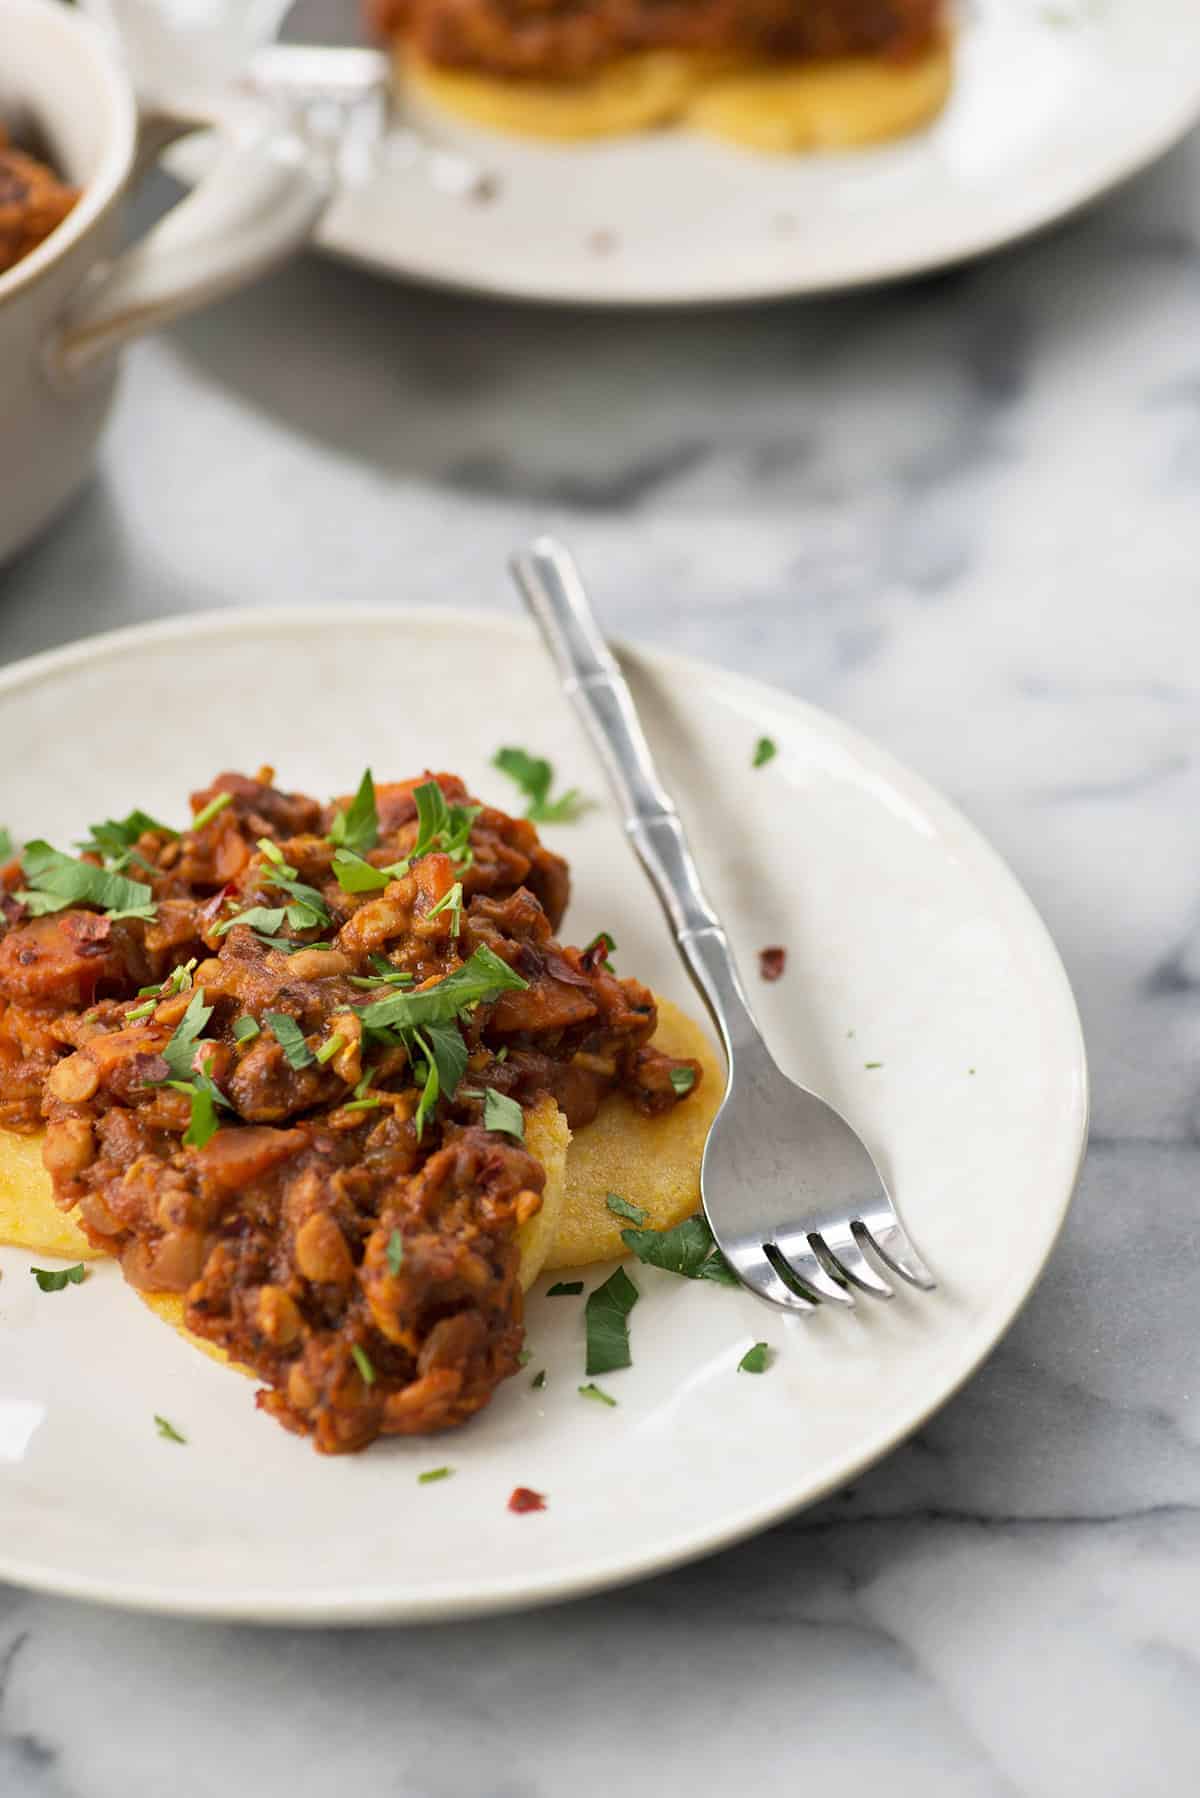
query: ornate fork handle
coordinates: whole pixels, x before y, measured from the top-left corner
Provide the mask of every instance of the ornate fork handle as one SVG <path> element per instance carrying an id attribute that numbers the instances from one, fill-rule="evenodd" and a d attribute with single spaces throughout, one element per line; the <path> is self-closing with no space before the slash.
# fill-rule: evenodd
<path id="1" fill-rule="evenodd" d="M 607 774 L 622 815 L 625 830 L 650 879 L 693 980 L 713 1018 L 731 1063 L 735 1053 L 768 1055 L 719 917 L 704 891 L 675 805 L 659 777 L 625 678 L 599 632 L 574 562 L 566 550 L 552 539 L 541 538 L 511 561 L 513 576 L 559 670 L 563 688 L 578 713 Z"/>

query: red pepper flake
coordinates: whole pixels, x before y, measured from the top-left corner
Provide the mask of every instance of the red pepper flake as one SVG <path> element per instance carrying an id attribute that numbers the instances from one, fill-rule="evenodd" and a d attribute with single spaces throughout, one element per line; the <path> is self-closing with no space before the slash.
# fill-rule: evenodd
<path id="1" fill-rule="evenodd" d="M 762 978 L 767 981 L 774 981 L 779 979 L 785 971 L 787 951 L 785 947 L 776 945 L 763 948 L 759 953 L 760 973 Z"/>
<path id="2" fill-rule="evenodd" d="M 545 1496 L 531 1489 L 524 1487 L 516 1487 L 508 1500 L 508 1509 L 517 1514 L 539 1511 L 547 1509 Z"/>

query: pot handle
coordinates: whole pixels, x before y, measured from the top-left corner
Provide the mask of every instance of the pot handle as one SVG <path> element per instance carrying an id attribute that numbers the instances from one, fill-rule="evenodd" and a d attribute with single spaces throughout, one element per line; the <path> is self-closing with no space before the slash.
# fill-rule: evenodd
<path id="1" fill-rule="evenodd" d="M 220 150 L 213 165 L 192 191 L 136 243 L 91 274 L 58 322 L 45 349 L 50 377 L 68 383 L 125 342 L 212 302 L 262 274 L 307 240 L 330 197 L 333 179 L 329 159 L 269 116 L 246 112 L 220 121 Z M 136 169 L 142 170 L 180 136 L 215 123 L 213 119 L 157 107 L 141 115 Z"/>

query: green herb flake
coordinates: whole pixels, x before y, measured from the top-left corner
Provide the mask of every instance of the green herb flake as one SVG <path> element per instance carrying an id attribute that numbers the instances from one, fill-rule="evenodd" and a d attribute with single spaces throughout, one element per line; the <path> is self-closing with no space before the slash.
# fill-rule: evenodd
<path id="1" fill-rule="evenodd" d="M 54 1292 L 63 1290 L 69 1284 L 81 1284 L 87 1275 L 84 1263 L 77 1263 L 67 1268 L 52 1270 L 35 1267 L 30 1269 L 39 1289 L 43 1292 Z"/>
<path id="2" fill-rule="evenodd" d="M 616 1193 L 608 1192 L 606 1196 L 606 1204 L 610 1212 L 638 1226 L 646 1225 L 647 1213 L 642 1209 L 632 1204 Z"/>
<path id="3" fill-rule="evenodd" d="M 418 833 L 409 858 L 414 861 L 437 849 L 463 866 L 469 866 L 474 857 L 469 842 L 471 828 L 482 807 L 478 806 L 449 805 L 438 782 L 430 779 L 413 789 L 413 798 L 417 808 Z"/>
<path id="4" fill-rule="evenodd" d="M 461 881 L 456 881 L 437 903 L 425 914 L 428 919 L 447 911 L 451 913 L 451 936 L 456 938 L 460 935 L 463 904 L 463 889 Z"/>
<path id="5" fill-rule="evenodd" d="M 248 1015 L 242 1015 L 233 1023 L 232 1034 L 236 1043 L 243 1044 L 255 1040 L 262 1032 L 256 1019 Z"/>
<path id="6" fill-rule="evenodd" d="M 225 936 L 235 925 L 243 925 L 260 935 L 271 936 L 282 928 L 285 916 L 285 907 L 271 908 L 259 906 L 252 906 L 217 924 L 211 934 L 215 937 Z"/>
<path id="7" fill-rule="evenodd" d="M 342 1109 L 357 1112 L 380 1107 L 383 1101 L 378 1096 L 371 1096 L 346 1102 Z"/>
<path id="8" fill-rule="evenodd" d="M 598 1387 L 594 1382 L 578 1386 L 578 1394 L 612 1408 L 616 1408 L 618 1401 Z"/>
<path id="9" fill-rule="evenodd" d="M 618 946 L 615 940 L 608 931 L 599 931 L 585 947 L 584 954 L 588 954 L 599 946 L 603 946 L 605 954 L 599 965 L 611 974 L 615 972 L 610 959 L 611 955 L 616 952 Z"/>
<path id="10" fill-rule="evenodd" d="M 205 1004 L 204 988 L 197 988 L 193 995 L 183 1016 L 162 1052 L 172 1077 L 178 1081 L 188 1081 L 194 1072 L 196 1045 L 212 1015 L 213 1007 Z"/>
<path id="11" fill-rule="evenodd" d="M 670 1083 L 676 1095 L 682 1097 L 691 1091 L 695 1084 L 696 1078 L 695 1070 L 689 1067 L 677 1067 L 670 1070 Z"/>
<path id="12" fill-rule="evenodd" d="M 183 1145 L 202 1149 L 218 1131 L 217 1105 L 232 1109 L 228 1101 L 205 1071 L 187 1080 L 169 1080 L 163 1084 L 185 1095 L 190 1099 L 190 1122 L 183 1138 Z"/>
<path id="13" fill-rule="evenodd" d="M 279 1044 L 289 1064 L 294 1069 L 299 1070 L 314 1064 L 315 1055 L 307 1043 L 304 1034 L 296 1020 L 286 1014 L 276 1011 L 264 1011 L 263 1020 Z"/>
<path id="14" fill-rule="evenodd" d="M 375 786 L 370 768 L 364 771 L 354 798 L 347 807 L 337 813 L 332 822 L 328 839 L 339 849 L 361 857 L 377 845 L 379 837 L 379 825 Z"/>
<path id="15" fill-rule="evenodd" d="M 876 1070 L 880 1069 L 885 1065 L 880 1061 L 868 1061 L 864 1063 L 865 1070 Z"/>
<path id="16" fill-rule="evenodd" d="M 758 768 L 771 761 L 777 755 L 777 746 L 771 738 L 764 736 L 758 739 L 752 756 L 752 767 Z"/>
<path id="17" fill-rule="evenodd" d="M 41 839 L 26 845 L 21 862 L 27 885 L 15 895 L 36 917 L 81 904 L 95 906 L 113 920 L 134 918 L 150 921 L 157 915 L 151 888 L 146 884 L 63 854 Z"/>
<path id="18" fill-rule="evenodd" d="M 231 792 L 223 792 L 218 794 L 192 818 L 190 828 L 194 832 L 200 831 L 232 803 L 234 796 Z"/>
<path id="19" fill-rule="evenodd" d="M 180 834 L 137 807 L 121 820 L 109 819 L 89 826 L 89 837 L 77 845 L 83 853 L 99 855 L 109 870 L 119 872 L 132 862 L 156 872 L 135 850 L 135 845 L 144 834 L 156 834 L 174 841 Z"/>
<path id="20" fill-rule="evenodd" d="M 565 1296 L 576 1296 L 582 1293 L 584 1289 L 584 1282 L 579 1280 L 557 1282 L 548 1289 L 546 1297 Z"/>
<path id="21" fill-rule="evenodd" d="M 181 1445 L 186 1445 L 187 1439 L 164 1417 L 158 1414 L 154 1414 L 154 1422 L 158 1436 L 171 1442 Z"/>
<path id="22" fill-rule="evenodd" d="M 586 803 L 577 789 L 570 789 L 555 801 L 549 797 L 554 776 L 552 764 L 543 758 L 531 756 L 527 751 L 516 747 L 502 747 L 494 756 L 492 765 L 515 782 L 527 800 L 525 816 L 532 821 L 544 823 L 575 822 L 586 808 Z"/>
<path id="23" fill-rule="evenodd" d="M 530 1382 L 531 1388 L 535 1390 L 541 1390 L 545 1388 L 547 1381 L 546 1369 L 542 1369 L 535 1373 Z"/>
<path id="24" fill-rule="evenodd" d="M 518 1365 L 522 1367 L 526 1366 L 531 1358 L 531 1352 L 527 1346 L 518 1351 L 517 1357 Z"/>
<path id="25" fill-rule="evenodd" d="M 386 1250 L 386 1258 L 389 1271 L 392 1277 L 398 1277 L 404 1261 L 404 1244 L 402 1235 L 399 1229 L 393 1229 L 389 1237 Z"/>
<path id="26" fill-rule="evenodd" d="M 407 871 L 407 863 L 394 864 L 391 868 L 378 868 L 353 851 L 338 849 L 333 856 L 332 867 L 335 878 L 344 891 L 355 894 L 382 890 L 403 871 Z"/>
<path id="27" fill-rule="evenodd" d="M 318 1065 L 326 1065 L 345 1045 L 345 1040 L 341 1033 L 336 1033 L 315 1053 L 315 1060 Z"/>
<path id="28" fill-rule="evenodd" d="M 632 1365 L 629 1340 L 628 1317 L 639 1296 L 637 1287 L 622 1268 L 618 1268 L 605 1282 L 590 1293 L 585 1306 L 587 1353 L 585 1372 L 590 1375 L 605 1373 Z"/>
<path id="29" fill-rule="evenodd" d="M 372 1029 L 416 1029 L 430 1024 L 449 1023 L 472 1004 L 497 997 L 505 990 L 524 990 L 529 984 L 486 945 L 480 945 L 470 959 L 434 985 L 415 992 L 397 992 L 356 1010 L 366 1026 Z"/>
<path id="30" fill-rule="evenodd" d="M 156 1009 L 158 1003 L 158 999 L 149 999 L 140 1005 L 126 1012 L 124 1020 L 125 1024 L 129 1024 L 142 1021 L 151 1016 Z"/>
<path id="31" fill-rule="evenodd" d="M 370 1387 L 376 1382 L 377 1376 L 374 1366 L 366 1352 L 358 1343 L 350 1345 L 352 1357 L 364 1382 Z"/>
<path id="32" fill-rule="evenodd" d="M 507 1135 L 519 1141 L 524 1141 L 524 1114 L 518 1102 L 492 1088 L 485 1091 L 483 1119 L 485 1128 Z"/>
<path id="33" fill-rule="evenodd" d="M 768 1369 L 770 1352 L 769 1346 L 765 1341 L 755 1342 L 738 1363 L 738 1371 L 753 1374 L 761 1374 Z"/>
<path id="34" fill-rule="evenodd" d="M 421 1472 L 417 1477 L 417 1483 L 424 1485 L 441 1481 L 453 1476 L 455 1469 L 450 1466 L 443 1466 Z"/>
<path id="35" fill-rule="evenodd" d="M 737 1276 L 717 1248 L 709 1226 L 702 1214 L 697 1214 L 670 1230 L 625 1230 L 621 1232 L 622 1243 L 642 1262 L 684 1278 L 703 1279 L 731 1286 L 741 1284 Z"/>

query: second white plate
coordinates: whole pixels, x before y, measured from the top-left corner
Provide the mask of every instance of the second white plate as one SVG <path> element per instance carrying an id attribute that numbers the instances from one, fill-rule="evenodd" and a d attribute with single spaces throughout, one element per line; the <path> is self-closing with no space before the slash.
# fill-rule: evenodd
<path id="1" fill-rule="evenodd" d="M 543 145 L 430 120 L 438 142 L 463 152 L 495 179 L 488 204 L 442 193 L 410 167 L 387 167 L 340 194 L 320 230 L 322 247 L 385 273 L 485 293 L 548 301 L 605 304 L 669 304 L 751 300 L 832 290 L 933 269 L 999 246 L 1060 217 L 1160 155 L 1200 116 L 1200 9 L 1193 0 L 971 0 L 960 25 L 954 97 L 935 126 L 909 139 L 850 155 L 773 157 L 739 151 L 679 130 L 590 145 Z M 182 172 L 197 167 L 195 142 L 171 153 Z"/>

